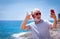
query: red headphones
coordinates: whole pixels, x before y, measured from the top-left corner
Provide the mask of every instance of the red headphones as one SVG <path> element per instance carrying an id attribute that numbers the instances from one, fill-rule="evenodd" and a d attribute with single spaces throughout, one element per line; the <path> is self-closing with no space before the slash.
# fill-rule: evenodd
<path id="1" fill-rule="evenodd" d="M 32 13 L 32 17 L 35 18 L 35 17 Z"/>
<path id="2" fill-rule="evenodd" d="M 34 19 L 36 17 L 33 15 L 33 11 L 31 11 L 31 14 Z"/>
<path id="3" fill-rule="evenodd" d="M 50 12 L 53 13 L 55 13 L 53 8 L 52 10 L 51 8 Z"/>

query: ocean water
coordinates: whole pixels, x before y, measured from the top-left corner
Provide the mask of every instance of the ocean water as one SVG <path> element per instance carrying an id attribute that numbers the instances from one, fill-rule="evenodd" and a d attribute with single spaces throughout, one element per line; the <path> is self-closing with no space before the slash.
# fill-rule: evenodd
<path id="1" fill-rule="evenodd" d="M 23 30 L 20 28 L 22 21 L 2 21 L 1 19 L 0 24 L 0 39 L 12 39 L 10 37 L 12 34 L 24 32 L 29 32 L 24 30 Z M 27 24 L 31 22 L 33 21 L 28 21 Z M 50 20 L 50 22 L 54 22 L 52 21 Z"/>

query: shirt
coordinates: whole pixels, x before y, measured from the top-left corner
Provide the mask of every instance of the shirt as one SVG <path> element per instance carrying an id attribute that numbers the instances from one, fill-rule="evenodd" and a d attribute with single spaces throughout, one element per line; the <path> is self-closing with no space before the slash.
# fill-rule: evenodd
<path id="1" fill-rule="evenodd" d="M 33 22 L 27 25 L 27 28 L 28 26 L 31 31 L 33 36 L 33 39 L 51 39 L 49 30 L 50 28 L 51 23 L 48 21 L 40 19 L 42 20 L 38 23 Z"/>

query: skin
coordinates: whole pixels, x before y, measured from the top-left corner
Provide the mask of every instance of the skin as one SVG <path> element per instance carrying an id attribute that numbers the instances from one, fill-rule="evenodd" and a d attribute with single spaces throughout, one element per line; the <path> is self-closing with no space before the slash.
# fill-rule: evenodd
<path id="1" fill-rule="evenodd" d="M 27 13 L 25 18 L 22 23 L 21 28 L 24 30 L 28 30 L 30 28 L 26 27 L 26 22 L 31 19 L 30 16 L 32 16 Z M 57 22 L 56 16 L 54 12 L 53 14 L 50 14 L 50 17 L 54 19 L 53 25 L 52 23 L 51 25 L 51 29 L 54 28 L 56 28 Z M 36 20 L 35 21 L 37 24 L 41 19 L 41 15 L 37 15 L 39 16 L 33 15 L 36 17 L 32 19 Z M 37 14 L 35 13 L 40 12 L 39 10 L 35 10 L 34 9 L 33 14 Z"/>

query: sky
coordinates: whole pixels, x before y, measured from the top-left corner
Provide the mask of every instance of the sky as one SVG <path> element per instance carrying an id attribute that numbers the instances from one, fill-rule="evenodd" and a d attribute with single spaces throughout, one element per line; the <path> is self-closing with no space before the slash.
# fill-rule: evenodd
<path id="1" fill-rule="evenodd" d="M 30 12 L 34 9 L 36 8 L 40 9 L 41 13 L 42 13 L 41 17 L 42 19 L 46 19 L 51 20 L 53 18 L 50 18 L 49 14 L 50 16 L 50 9 L 54 9 L 55 10 L 55 14 L 56 14 L 58 20 L 58 13 L 60 13 L 60 0 L 0 0 L 0 20 L 24 20 L 25 17 L 27 12 L 31 13 Z"/>

